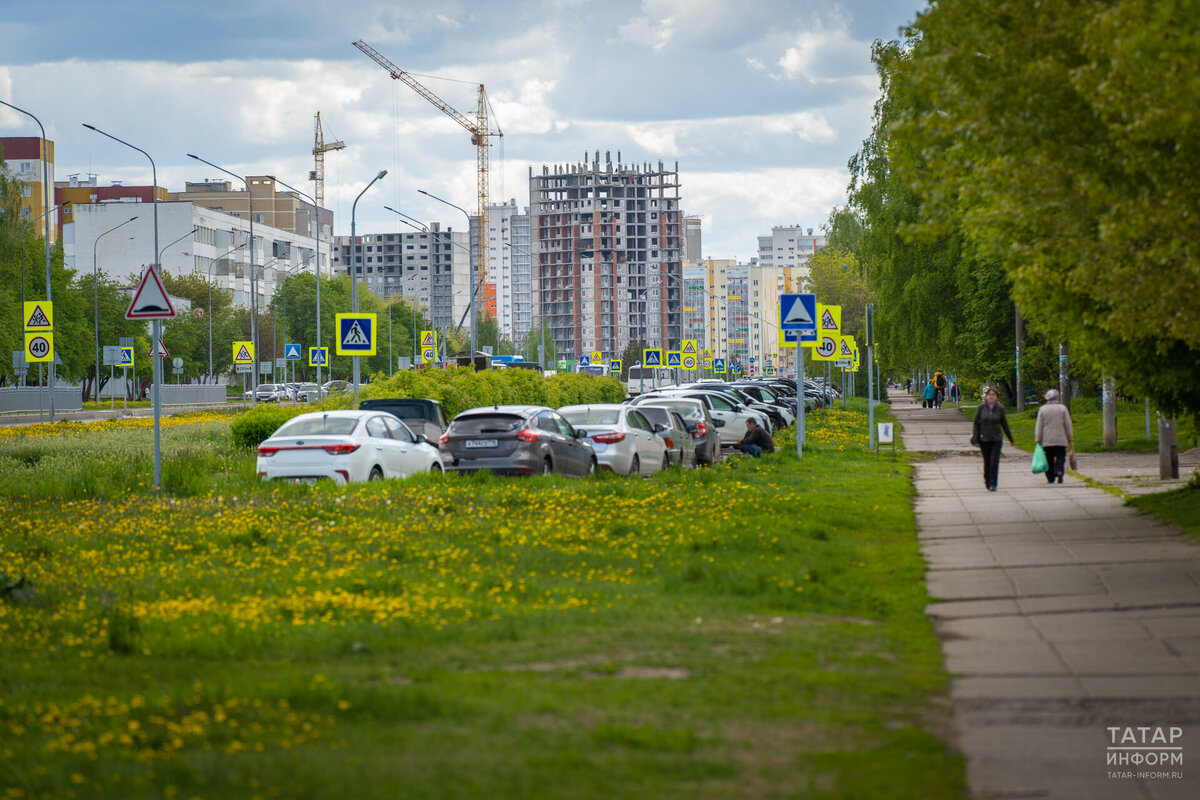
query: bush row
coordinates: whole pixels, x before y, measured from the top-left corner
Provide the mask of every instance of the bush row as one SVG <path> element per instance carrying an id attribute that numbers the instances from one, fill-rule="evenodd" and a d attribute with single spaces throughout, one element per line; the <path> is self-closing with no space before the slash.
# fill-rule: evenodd
<path id="1" fill-rule="evenodd" d="M 466 367 L 456 369 L 403 371 L 389 378 L 379 378 L 361 388 L 358 399 L 389 398 L 429 398 L 441 403 L 448 419 L 467 409 L 484 406 L 515 404 L 543 405 L 554 408 L 580 403 L 620 403 L 625 397 L 625 388 L 617 380 L 581 374 L 561 374 L 546 378 L 534 371 L 517 369 L 475 372 Z M 235 447 L 256 447 L 289 418 L 310 410 L 353 407 L 352 395 L 339 395 L 310 406 L 260 405 L 235 419 L 231 428 L 231 441 Z"/>

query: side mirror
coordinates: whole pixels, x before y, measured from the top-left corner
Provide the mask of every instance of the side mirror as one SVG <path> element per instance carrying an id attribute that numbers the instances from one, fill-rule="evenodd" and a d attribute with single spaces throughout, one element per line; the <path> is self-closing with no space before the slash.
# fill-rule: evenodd
<path id="1" fill-rule="evenodd" d="M 660 423 L 656 423 L 652 426 L 655 433 L 661 433 L 667 430 L 666 426 Z"/>
<path id="2" fill-rule="evenodd" d="M 574 435 L 576 439 L 582 439 L 587 438 L 587 434 L 585 430 L 578 429 L 574 429 Z"/>
<path id="3" fill-rule="evenodd" d="M 416 443 L 420 444 L 424 443 L 428 443 L 427 437 L 423 434 L 415 434 L 415 439 Z"/>

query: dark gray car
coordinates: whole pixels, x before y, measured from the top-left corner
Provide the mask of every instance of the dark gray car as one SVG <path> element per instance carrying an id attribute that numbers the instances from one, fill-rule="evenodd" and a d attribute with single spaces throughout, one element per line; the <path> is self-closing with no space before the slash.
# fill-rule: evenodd
<path id="1" fill-rule="evenodd" d="M 717 422 L 710 414 L 708 407 L 701 400 L 650 393 L 636 398 L 632 402 L 640 408 L 645 405 L 665 406 L 677 412 L 683 419 L 692 435 L 697 463 L 704 465 L 711 465 L 722 458 L 721 442 L 717 430 Z"/>
<path id="2" fill-rule="evenodd" d="M 693 469 L 697 467 L 697 456 L 694 438 L 687 424 L 678 412 L 667 406 L 651 403 L 640 404 L 636 407 L 654 427 L 656 433 L 666 444 L 672 466 Z"/>
<path id="3" fill-rule="evenodd" d="M 596 456 L 590 445 L 581 438 L 569 422 L 551 408 L 540 406 L 505 405 L 471 409 L 458 414 L 438 441 L 446 470 L 453 472 L 473 472 L 486 469 L 498 474 L 528 475 L 553 473 L 580 476 L 595 473 L 597 466 Z"/>

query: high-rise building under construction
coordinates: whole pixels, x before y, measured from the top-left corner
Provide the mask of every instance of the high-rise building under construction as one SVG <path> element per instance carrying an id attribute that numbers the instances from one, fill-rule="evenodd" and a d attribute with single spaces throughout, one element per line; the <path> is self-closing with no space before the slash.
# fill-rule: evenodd
<path id="1" fill-rule="evenodd" d="M 662 164 L 622 165 L 619 152 L 615 165 L 607 153 L 602 166 L 598 150 L 592 160 L 543 168 L 539 176 L 530 169 L 530 205 L 535 325 L 547 324 L 561 357 L 573 359 L 599 351 L 607 359 L 618 357 L 631 339 L 673 351 L 679 349 L 682 332 L 683 215 L 680 209 L 678 167 L 666 170 Z"/>

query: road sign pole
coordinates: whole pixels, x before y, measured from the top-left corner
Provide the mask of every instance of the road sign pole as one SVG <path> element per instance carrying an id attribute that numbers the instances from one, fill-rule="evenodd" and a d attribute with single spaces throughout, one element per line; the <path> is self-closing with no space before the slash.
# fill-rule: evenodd
<path id="1" fill-rule="evenodd" d="M 154 481 L 156 491 L 161 491 L 161 435 L 160 430 L 161 404 L 160 387 L 162 380 L 162 357 L 156 355 L 153 360 L 153 398 L 154 420 Z M 152 329 L 155 349 L 162 335 L 162 323 L 160 319 L 154 319 Z"/>
<path id="2" fill-rule="evenodd" d="M 798 458 L 802 456 L 802 450 L 805 437 L 804 367 L 803 348 L 798 342 L 796 351 L 797 399 L 797 454 Z"/>
<path id="3" fill-rule="evenodd" d="M 875 403 L 874 394 L 873 335 L 874 308 L 873 304 L 867 304 L 866 309 L 867 347 L 868 405 L 869 448 L 874 449 L 875 445 L 874 410 Z"/>

